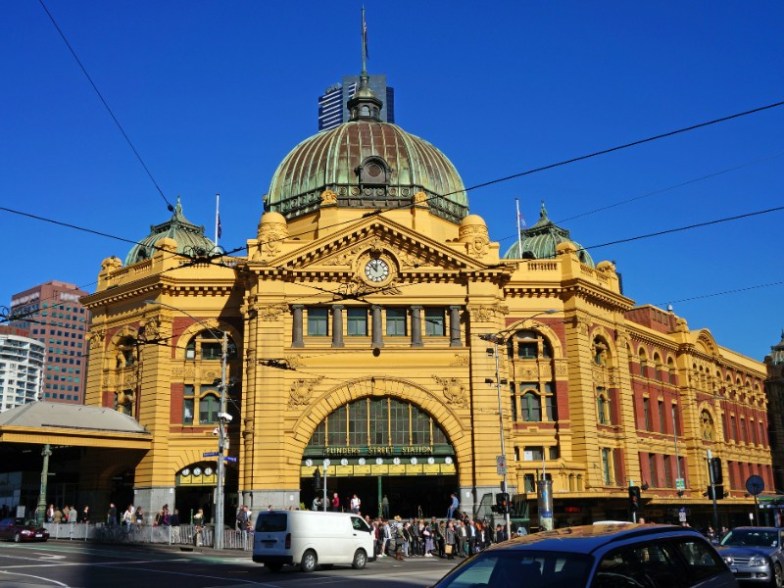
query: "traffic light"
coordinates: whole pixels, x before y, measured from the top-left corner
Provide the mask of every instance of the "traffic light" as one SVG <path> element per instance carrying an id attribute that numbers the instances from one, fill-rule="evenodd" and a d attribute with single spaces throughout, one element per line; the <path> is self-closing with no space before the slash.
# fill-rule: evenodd
<path id="1" fill-rule="evenodd" d="M 628 488 L 629 500 L 629 505 L 631 510 L 635 511 L 639 510 L 641 499 L 641 488 L 638 486 L 631 486 Z"/>
<path id="2" fill-rule="evenodd" d="M 321 488 L 321 476 L 319 468 L 315 468 L 313 476 L 313 487 L 314 491 L 318 492 Z"/>
<path id="3" fill-rule="evenodd" d="M 509 512 L 509 494 L 505 492 L 495 494 L 496 500 L 496 511 L 500 514 L 505 514 Z"/>
<path id="4" fill-rule="evenodd" d="M 724 498 L 724 494 L 723 485 L 715 485 L 713 486 L 708 486 L 706 494 L 709 499 L 714 499 L 714 493 L 713 491 L 715 487 L 715 499 L 718 500 Z"/>
<path id="5" fill-rule="evenodd" d="M 723 480 L 722 475 L 722 469 L 721 458 L 717 457 L 712 457 L 709 461 L 709 466 L 712 478 L 713 485 L 718 485 L 722 484 Z"/>

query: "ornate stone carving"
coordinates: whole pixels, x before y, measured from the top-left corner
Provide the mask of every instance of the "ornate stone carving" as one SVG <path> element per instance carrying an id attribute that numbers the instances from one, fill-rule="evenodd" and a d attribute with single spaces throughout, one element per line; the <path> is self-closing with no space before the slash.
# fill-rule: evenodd
<path id="1" fill-rule="evenodd" d="M 322 206 L 328 206 L 337 204 L 337 194 L 333 191 L 328 189 L 321 192 L 321 202 Z"/>
<path id="2" fill-rule="evenodd" d="M 142 341 L 154 341 L 159 339 L 161 334 L 161 322 L 159 317 L 150 317 L 139 330 L 139 339 Z"/>
<path id="3" fill-rule="evenodd" d="M 261 321 L 277 321 L 284 313 L 288 312 L 288 305 L 284 303 L 263 306 L 258 309 L 258 315 Z"/>
<path id="4" fill-rule="evenodd" d="M 122 262 L 117 256 L 112 256 L 103 260 L 101 264 L 101 271 L 102 273 L 115 271 L 122 268 Z"/>
<path id="5" fill-rule="evenodd" d="M 343 251 L 319 261 L 320 265 L 331 266 L 351 266 L 357 256 L 367 247 L 363 244 L 361 245 L 357 245 L 347 250 Z"/>
<path id="6" fill-rule="evenodd" d="M 460 379 L 454 377 L 444 378 L 433 374 L 433 378 L 443 389 L 443 393 L 447 403 L 461 407 L 466 407 L 468 403 L 467 398 L 466 386 L 462 383 Z"/>
<path id="7" fill-rule="evenodd" d="M 289 355 L 284 358 L 286 362 L 291 368 L 296 369 L 304 366 L 303 358 L 299 355 Z"/>
<path id="8" fill-rule="evenodd" d="M 290 389 L 290 397 L 288 405 L 289 408 L 295 408 L 301 406 L 308 405 L 311 400 L 315 386 L 318 385 L 323 378 L 323 376 L 312 379 L 298 379 L 292 382 Z"/>
<path id="9" fill-rule="evenodd" d="M 101 345 L 105 338 L 106 333 L 105 329 L 97 329 L 91 330 L 87 337 L 89 345 L 91 349 L 95 348 Z"/>
<path id="10" fill-rule="evenodd" d="M 482 305 L 469 308 L 469 312 L 471 313 L 471 320 L 478 322 L 487 322 L 495 320 L 503 316 L 508 313 L 508 307 L 498 304 L 492 306 Z"/>
<path id="11" fill-rule="evenodd" d="M 466 367 L 470 364 L 468 356 L 464 354 L 455 354 L 452 361 L 449 365 L 452 367 Z"/>
<path id="12" fill-rule="evenodd" d="M 427 196 L 424 192 L 420 191 L 414 194 L 412 198 L 414 205 L 419 206 L 427 206 L 429 200 Z"/>

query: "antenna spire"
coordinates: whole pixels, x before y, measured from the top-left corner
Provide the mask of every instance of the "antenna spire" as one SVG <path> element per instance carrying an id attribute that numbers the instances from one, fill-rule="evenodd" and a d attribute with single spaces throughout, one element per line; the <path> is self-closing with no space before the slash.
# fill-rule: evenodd
<path id="1" fill-rule="evenodd" d="M 367 44 L 367 26 L 365 16 L 365 7 L 363 6 L 361 10 L 361 29 L 362 51 L 362 66 L 361 75 L 366 77 L 367 73 L 368 46 Z"/>

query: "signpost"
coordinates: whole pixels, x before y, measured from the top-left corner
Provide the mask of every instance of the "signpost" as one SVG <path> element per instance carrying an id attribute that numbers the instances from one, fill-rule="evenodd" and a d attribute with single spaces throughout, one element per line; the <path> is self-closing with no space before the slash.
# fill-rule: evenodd
<path id="1" fill-rule="evenodd" d="M 220 454 L 217 452 L 204 452 L 203 455 L 204 458 L 211 457 L 216 457 Z"/>
<path id="2" fill-rule="evenodd" d="M 759 508 L 757 496 L 764 490 L 764 480 L 758 475 L 751 475 L 746 481 L 745 486 L 750 495 L 754 497 L 755 512 L 757 524 L 759 524 Z"/>
<path id="3" fill-rule="evenodd" d="M 506 475 L 507 471 L 506 459 L 504 455 L 500 455 L 496 457 L 497 469 L 497 474 L 500 476 Z"/>

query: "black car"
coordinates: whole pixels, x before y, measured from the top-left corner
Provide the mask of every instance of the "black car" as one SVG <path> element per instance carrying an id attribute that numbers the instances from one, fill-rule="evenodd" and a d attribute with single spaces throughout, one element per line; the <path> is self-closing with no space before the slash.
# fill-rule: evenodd
<path id="1" fill-rule="evenodd" d="M 16 542 L 29 541 L 47 541 L 50 535 L 48 531 L 31 520 L 27 521 L 23 519 L 13 518 L 7 518 L 0 521 L 0 539 L 11 540 Z"/>
<path id="2" fill-rule="evenodd" d="M 737 581 L 714 547 L 698 532 L 678 526 L 626 524 L 599 524 L 546 531 L 521 537 L 493 546 L 466 560 L 436 583 L 433 588 L 517 587 L 522 588 L 737 588 Z"/>

